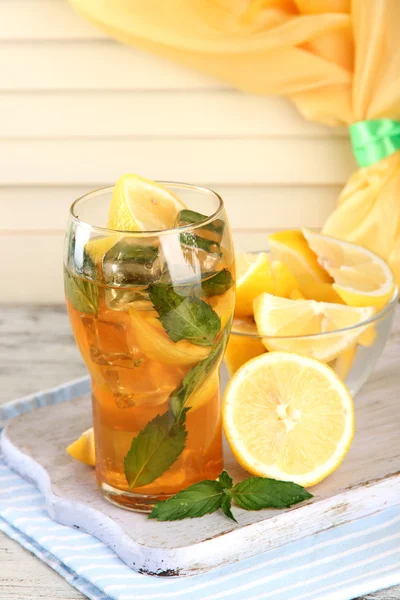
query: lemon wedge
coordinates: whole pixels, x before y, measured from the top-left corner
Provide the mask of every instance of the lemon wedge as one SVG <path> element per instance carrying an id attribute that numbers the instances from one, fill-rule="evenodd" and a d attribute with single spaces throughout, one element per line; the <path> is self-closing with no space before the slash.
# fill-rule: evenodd
<path id="1" fill-rule="evenodd" d="M 133 174 L 127 174 L 120 177 L 115 185 L 110 205 L 107 226 L 111 229 L 126 231 L 150 231 L 170 229 L 174 226 L 179 211 L 186 208 L 180 199 L 165 187 L 155 182 Z"/>
<path id="2" fill-rule="evenodd" d="M 369 325 L 360 325 L 372 317 L 375 311 L 374 307 L 352 307 L 340 304 L 318 302 L 313 300 L 294 300 L 276 297 L 270 294 L 264 293 L 254 301 L 254 316 L 259 334 L 263 336 L 263 342 L 268 350 L 278 350 L 301 353 L 325 362 L 331 361 L 352 344 L 368 329 Z M 337 333 L 336 330 L 351 328 Z M 323 333 L 327 335 L 314 335 Z"/>
<path id="3" fill-rule="evenodd" d="M 95 458 L 95 446 L 94 433 L 93 428 L 89 428 L 75 441 L 70 445 L 66 449 L 67 453 L 73 458 L 87 465 L 91 466 L 95 466 L 96 459 Z"/>
<path id="4" fill-rule="evenodd" d="M 320 282 L 332 282 L 331 277 L 318 262 L 317 257 L 310 248 L 303 234 L 300 230 L 283 230 L 268 236 L 268 240 L 271 251 L 272 260 L 278 260 L 283 262 L 297 280 L 307 274 L 313 281 Z"/>
<path id="5" fill-rule="evenodd" d="M 293 300 L 302 300 L 306 299 L 305 297 L 297 287 L 290 292 L 289 298 Z"/>
<path id="6" fill-rule="evenodd" d="M 208 299 L 209 304 L 218 315 L 221 321 L 221 325 L 220 330 L 224 329 L 228 322 L 232 317 L 232 313 L 233 307 L 235 303 L 235 293 L 232 288 L 224 293 L 225 294 L 215 296 Z"/>
<path id="7" fill-rule="evenodd" d="M 100 264 L 105 254 L 117 243 L 121 236 L 112 236 L 91 238 L 85 245 L 85 249 L 95 265 Z"/>
<path id="8" fill-rule="evenodd" d="M 248 319 L 235 319 L 232 327 L 232 331 L 227 344 L 224 357 L 226 365 L 231 376 L 247 361 L 265 352 L 266 350 L 261 340 L 258 336 L 258 332 L 256 326 L 252 320 Z"/>
<path id="9" fill-rule="evenodd" d="M 351 445 L 354 433 L 354 410 L 352 398 L 346 387 L 330 367 L 311 358 L 291 353 L 272 352 L 256 357 L 240 368 L 230 381 L 224 395 L 223 410 L 223 421 L 225 433 L 234 454 L 240 464 L 253 475 L 291 481 L 303 486 L 312 486 L 325 478 L 339 466 Z"/>
<path id="10" fill-rule="evenodd" d="M 219 370 L 217 367 L 212 373 L 208 375 L 204 382 L 189 396 L 186 406 L 191 408 L 193 410 L 199 408 L 209 401 L 219 393 Z"/>
<path id="11" fill-rule="evenodd" d="M 172 341 L 166 333 L 161 323 L 156 315 L 155 311 L 141 311 L 130 308 L 129 313 L 131 322 L 131 326 L 128 330 L 127 335 L 128 343 L 138 347 L 149 358 L 162 364 L 179 366 L 194 365 L 207 357 L 210 352 L 210 348 L 202 346 L 196 345 L 186 340 L 181 340 L 177 342 Z"/>
<path id="12" fill-rule="evenodd" d="M 327 271 L 334 281 L 332 286 L 335 292 L 350 306 L 373 306 L 380 310 L 393 296 L 395 288 L 395 281 L 391 270 L 385 261 L 369 250 L 360 246 L 324 235 L 305 230 L 304 235 L 311 250 L 317 255 L 319 264 Z"/>
<path id="13" fill-rule="evenodd" d="M 342 381 L 345 381 L 351 370 L 356 356 L 357 350 L 357 344 L 352 344 L 338 356 L 334 362 L 330 365 L 335 371 Z"/>
<path id="14" fill-rule="evenodd" d="M 253 300 L 263 292 L 273 292 L 273 281 L 271 268 L 267 253 L 262 252 L 258 253 L 236 253 L 235 257 L 237 281 L 236 284 L 236 293 L 235 316 L 240 317 L 252 316 L 253 312 Z"/>
<path id="15" fill-rule="evenodd" d="M 274 295 L 288 298 L 292 296 L 292 294 L 296 289 L 298 292 L 298 282 L 289 269 L 286 264 L 278 260 L 273 260 L 271 263 L 272 274 L 273 280 L 273 291 Z"/>
<path id="16" fill-rule="evenodd" d="M 182 201 L 165 187 L 155 182 L 133 174 L 125 174 L 119 178 L 114 188 L 109 209 L 107 227 L 119 231 L 148 231 L 163 230 L 174 227 L 179 211 L 186 208 Z M 92 238 L 85 245 L 86 250 L 95 264 L 99 264 L 108 250 L 118 242 L 122 234 L 111 236 Z"/>

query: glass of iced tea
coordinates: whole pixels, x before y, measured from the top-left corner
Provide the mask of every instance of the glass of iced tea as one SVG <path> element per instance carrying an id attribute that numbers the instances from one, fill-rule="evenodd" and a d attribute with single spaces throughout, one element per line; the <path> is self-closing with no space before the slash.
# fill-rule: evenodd
<path id="1" fill-rule="evenodd" d="M 234 304 L 234 260 L 231 236 L 222 200 L 216 193 L 208 189 L 180 183 L 157 183 L 168 195 L 177 199 L 173 207 L 151 192 L 135 195 L 135 186 L 122 192 L 113 187 L 93 191 L 75 201 L 71 208 L 65 247 L 64 271 L 67 306 L 76 342 L 91 375 L 97 482 L 102 494 L 112 502 L 129 509 L 147 511 L 159 500 L 203 479 L 215 479 L 222 470 L 222 438 L 219 391 L 219 367 L 230 331 Z M 120 207 L 122 201 L 138 216 L 135 231 L 124 230 Z M 110 227 L 115 222 L 119 228 Z"/>

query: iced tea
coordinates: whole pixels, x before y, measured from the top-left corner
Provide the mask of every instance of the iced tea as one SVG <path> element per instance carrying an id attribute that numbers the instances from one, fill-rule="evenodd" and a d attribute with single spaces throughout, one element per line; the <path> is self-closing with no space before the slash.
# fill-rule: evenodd
<path id="1" fill-rule="evenodd" d="M 174 229 L 150 233 L 113 232 L 90 227 L 80 221 L 79 209 L 70 223 L 66 241 L 65 285 L 68 310 L 75 338 L 92 380 L 92 396 L 96 451 L 96 470 L 98 483 L 104 495 L 113 501 L 128 508 L 147 510 L 157 498 L 172 494 L 200 480 L 216 478 L 222 469 L 222 442 L 218 371 L 230 330 L 234 301 L 234 270 L 231 238 L 223 209 L 218 201 L 212 217 L 190 209 L 179 211 Z M 202 190 L 188 186 L 194 198 L 204 195 Z M 98 201 L 98 191 L 92 202 Z"/>

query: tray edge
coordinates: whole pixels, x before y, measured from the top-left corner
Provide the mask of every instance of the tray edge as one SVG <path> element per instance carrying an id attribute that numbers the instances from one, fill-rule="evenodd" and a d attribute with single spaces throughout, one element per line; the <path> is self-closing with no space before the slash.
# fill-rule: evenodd
<path id="1" fill-rule="evenodd" d="M 85 531 L 110 547 L 133 570 L 151 575 L 164 576 L 177 576 L 194 575 L 253 556 L 360 518 L 370 516 L 387 508 L 400 504 L 400 473 L 356 487 L 351 488 L 330 498 L 309 504 L 305 504 L 260 522 L 246 525 L 215 537 L 190 546 L 173 549 L 164 549 L 145 546 L 136 542 L 129 536 L 109 517 L 97 510 L 78 502 L 73 503 L 55 495 L 52 490 L 50 477 L 42 466 L 15 446 L 7 436 L 7 425 L 1 434 L 0 443 L 6 463 L 22 477 L 34 483 L 44 495 L 49 516 L 58 523 Z"/>

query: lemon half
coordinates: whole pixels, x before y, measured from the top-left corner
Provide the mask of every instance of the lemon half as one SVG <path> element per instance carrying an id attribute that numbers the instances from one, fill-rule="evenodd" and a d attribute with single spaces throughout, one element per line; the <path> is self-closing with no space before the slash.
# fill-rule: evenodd
<path id="1" fill-rule="evenodd" d="M 305 486 L 313 486 L 335 470 L 342 461 L 350 446 L 354 435 L 354 410 L 352 398 L 346 387 L 330 367 L 311 358 L 291 353 L 270 352 L 254 358 L 238 370 L 229 383 L 224 396 L 223 409 L 223 420 L 225 433 L 236 459 L 246 470 L 255 475 L 290 481 Z"/>

